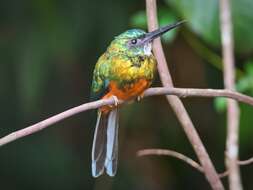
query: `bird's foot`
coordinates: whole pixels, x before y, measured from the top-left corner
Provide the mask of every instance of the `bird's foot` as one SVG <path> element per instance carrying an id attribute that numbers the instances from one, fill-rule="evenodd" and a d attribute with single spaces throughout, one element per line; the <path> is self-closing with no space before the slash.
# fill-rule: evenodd
<path id="1" fill-rule="evenodd" d="M 137 101 L 140 102 L 144 97 L 144 93 L 143 93 L 138 96 L 137 97 Z"/>
<path id="2" fill-rule="evenodd" d="M 112 97 L 114 101 L 114 106 L 118 106 L 119 104 L 119 99 L 117 98 L 118 97 L 113 95 Z"/>

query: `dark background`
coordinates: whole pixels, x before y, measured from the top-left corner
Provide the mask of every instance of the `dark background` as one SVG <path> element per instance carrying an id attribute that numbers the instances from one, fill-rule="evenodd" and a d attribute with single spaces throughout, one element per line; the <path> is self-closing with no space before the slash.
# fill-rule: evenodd
<path id="1" fill-rule="evenodd" d="M 113 37 L 130 28 L 136 27 L 146 29 L 145 12 L 145 1 L 113 0 L 102 1 L 98 0 L 89 1 L 81 0 L 70 1 L 64 0 L 12 0 L 0 2 L 0 124 L 0 135 L 3 136 L 16 130 L 21 129 L 67 109 L 89 101 L 89 91 L 92 78 L 92 72 L 97 59 L 106 49 Z M 113 178 L 103 176 L 97 179 L 91 178 L 91 148 L 96 115 L 95 111 L 89 111 L 76 115 L 38 133 L 18 140 L 0 148 L 0 188 L 6 190 L 30 190 L 59 189 L 64 190 L 93 189 L 98 190 L 123 189 L 210 189 L 205 177 L 197 171 L 179 160 L 169 157 L 136 157 L 136 151 L 145 148 L 164 148 L 175 150 L 197 160 L 193 150 L 165 98 L 161 96 L 147 98 L 138 103 L 124 106 L 121 110 L 120 123 L 120 141 L 118 174 Z M 184 19 L 188 21 L 185 26 L 166 35 L 163 39 L 165 51 L 174 83 L 177 87 L 206 88 L 223 88 L 218 15 L 218 1 L 198 0 L 166 0 L 158 3 L 160 25 Z M 226 129 L 225 99 L 214 99 L 192 98 L 183 100 L 187 109 L 216 168 L 220 172 L 224 171 L 224 157 Z M 237 70 L 237 87 L 240 92 L 253 96 L 253 65 L 252 61 L 253 39 L 252 33 L 253 27 L 253 0 L 234 1 L 232 7 L 235 37 L 235 46 Z M 252 133 L 253 129 L 253 109 L 249 106 L 240 104 L 241 111 L 240 134 L 240 158 L 245 159 L 253 155 Z M 241 167 L 242 179 L 246 190 L 252 186 L 253 165 Z M 153 86 L 161 86 L 158 77 Z"/>

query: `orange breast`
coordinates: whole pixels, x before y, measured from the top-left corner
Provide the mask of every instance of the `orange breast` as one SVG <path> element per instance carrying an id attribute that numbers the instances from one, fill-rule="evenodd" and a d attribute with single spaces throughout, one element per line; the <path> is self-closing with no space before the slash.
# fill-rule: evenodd
<path id="1" fill-rule="evenodd" d="M 149 87 L 151 82 L 147 80 L 143 79 L 141 79 L 134 83 L 132 83 L 127 85 L 122 88 L 119 88 L 116 83 L 117 82 L 113 82 L 113 81 L 109 83 L 109 92 L 101 99 L 106 99 L 111 97 L 114 96 L 121 100 L 128 100 L 138 96 L 142 94 L 146 88 L 147 89 Z M 114 108 L 107 106 L 105 106 L 101 108 L 100 107 L 101 111 L 108 111 Z"/>

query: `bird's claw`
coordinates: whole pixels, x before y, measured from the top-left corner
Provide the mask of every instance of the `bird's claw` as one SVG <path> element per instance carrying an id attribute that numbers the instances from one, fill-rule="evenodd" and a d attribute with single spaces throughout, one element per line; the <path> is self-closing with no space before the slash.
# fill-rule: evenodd
<path id="1" fill-rule="evenodd" d="M 144 97 L 144 93 L 140 94 L 142 95 L 137 96 L 137 101 L 140 102 Z"/>
<path id="2" fill-rule="evenodd" d="M 119 102 L 119 98 L 118 100 L 117 96 L 112 96 L 112 97 L 114 101 L 114 106 L 118 106 Z"/>

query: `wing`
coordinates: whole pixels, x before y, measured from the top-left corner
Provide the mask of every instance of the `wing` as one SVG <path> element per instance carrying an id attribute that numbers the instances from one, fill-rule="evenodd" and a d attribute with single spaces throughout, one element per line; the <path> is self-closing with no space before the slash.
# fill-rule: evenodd
<path id="1" fill-rule="evenodd" d="M 110 79 L 110 74 L 109 76 L 111 64 L 110 61 L 106 55 L 107 54 L 103 54 L 99 59 L 96 64 L 95 67 L 93 74 L 93 78 L 91 88 L 91 94 L 90 99 L 94 101 L 99 99 L 103 96 L 108 92 L 108 87 Z"/>
<path id="2" fill-rule="evenodd" d="M 139 77 L 143 77 L 143 72 L 140 68 L 136 67 L 133 67 L 133 64 L 135 64 L 135 61 L 130 57 L 126 55 L 119 53 L 116 54 L 104 53 L 99 59 L 96 65 L 94 70 L 93 77 L 91 93 L 92 100 L 96 100 L 99 99 L 108 92 L 108 88 L 110 81 L 118 82 L 117 83 L 119 88 L 125 84 L 125 83 L 130 82 L 134 80 Z"/>

